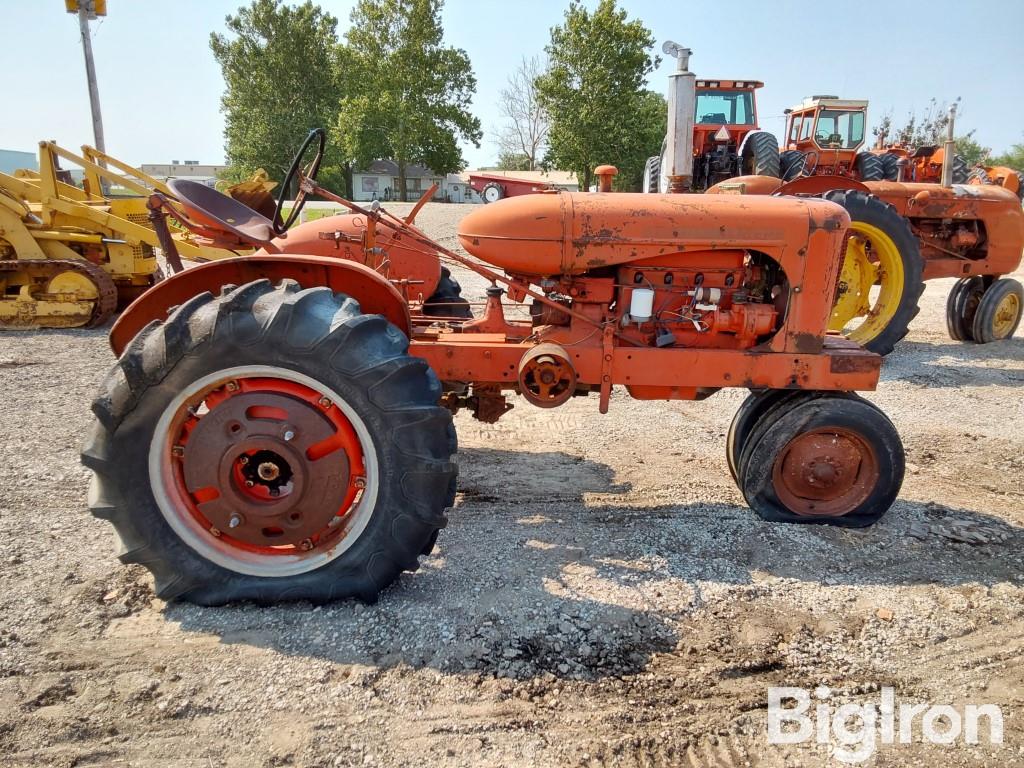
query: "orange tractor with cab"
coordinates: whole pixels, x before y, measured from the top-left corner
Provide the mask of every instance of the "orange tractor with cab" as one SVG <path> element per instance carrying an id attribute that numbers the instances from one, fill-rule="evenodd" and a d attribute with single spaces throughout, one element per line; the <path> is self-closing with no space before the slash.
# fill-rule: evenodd
<path id="1" fill-rule="evenodd" d="M 211 262 L 174 274 L 142 295 L 122 315 L 109 335 L 117 360 L 92 408 L 97 418 L 81 458 L 93 474 L 88 500 L 93 514 L 112 523 L 121 540 L 120 559 L 152 570 L 158 596 L 215 605 L 229 601 L 327 600 L 353 596 L 368 601 L 431 550 L 456 492 L 454 413 L 463 409 L 484 422 L 495 422 L 512 407 L 511 392 L 535 407 L 555 408 L 575 397 L 594 395 L 603 414 L 617 385 L 639 400 L 700 400 L 727 386 L 753 389 L 728 430 L 727 461 L 748 504 L 764 520 L 866 526 L 883 516 L 899 492 L 904 470 L 904 450 L 890 419 L 855 391 L 875 388 L 882 358 L 826 331 L 849 227 L 849 214 L 831 202 L 812 198 L 656 195 L 645 198 L 609 192 L 615 168 L 601 166 L 599 193 L 552 191 L 498 201 L 464 217 L 457 238 L 469 256 L 431 240 L 407 217 L 346 201 L 314 183 L 323 149 L 323 132 L 313 132 L 281 187 L 278 212 L 299 180 L 293 219 L 310 193 L 335 201 L 350 212 L 276 231 L 274 221 L 211 189 L 185 181 L 151 197 L 149 205 L 213 242 L 255 247 L 253 255 Z M 431 301 L 445 281 L 445 264 L 460 264 L 491 282 L 482 311 L 472 311 L 450 284 L 448 301 Z M 506 302 L 530 304 L 530 319 L 511 319 Z"/>
<path id="2" fill-rule="evenodd" d="M 662 154 L 648 159 L 645 167 L 642 185 L 645 192 L 702 192 L 720 181 L 740 175 L 779 175 L 779 148 L 776 136 L 759 128 L 756 105 L 756 91 L 764 86 L 763 82 L 752 80 L 701 79 L 695 81 L 695 107 L 692 111 L 677 109 L 675 102 L 677 90 L 674 86 L 669 92 L 669 116 L 668 133 L 680 142 L 680 132 L 688 136 L 693 155 L 691 176 L 685 188 L 670 190 L 666 153 L 669 138 L 663 143 Z M 676 57 L 682 64 L 672 78 L 682 76 L 691 50 L 667 41 L 663 47 L 665 53 Z"/>

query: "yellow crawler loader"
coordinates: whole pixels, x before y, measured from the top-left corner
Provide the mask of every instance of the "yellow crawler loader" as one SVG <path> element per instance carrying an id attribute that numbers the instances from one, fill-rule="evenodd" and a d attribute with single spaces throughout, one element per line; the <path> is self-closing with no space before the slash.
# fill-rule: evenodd
<path id="1" fill-rule="evenodd" d="M 150 220 L 146 202 L 151 193 L 171 194 L 165 184 L 110 156 L 86 145 L 79 156 L 51 142 L 39 143 L 39 171 L 19 170 L 12 175 L 0 173 L 0 328 L 85 327 L 99 325 L 162 277 L 157 257 L 159 242 Z M 182 228 L 171 231 L 179 255 L 187 260 L 208 261 L 237 254 L 204 244 Z M 61 167 L 61 161 L 79 167 L 84 174 L 81 187 L 73 185 L 69 169 Z M 265 181 L 267 191 L 274 185 Z"/>

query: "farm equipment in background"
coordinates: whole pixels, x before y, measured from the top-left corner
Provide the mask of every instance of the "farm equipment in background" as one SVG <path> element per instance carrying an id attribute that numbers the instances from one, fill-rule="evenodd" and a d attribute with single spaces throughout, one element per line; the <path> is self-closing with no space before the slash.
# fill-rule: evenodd
<path id="1" fill-rule="evenodd" d="M 1024 172 L 1003 166 L 986 166 L 973 169 L 970 174 L 968 184 L 992 185 L 1003 187 L 1013 192 L 1024 202 Z"/>
<path id="2" fill-rule="evenodd" d="M 850 236 L 836 293 L 829 328 L 880 354 L 888 354 L 907 333 L 910 321 L 916 316 L 925 279 L 959 277 L 947 305 L 947 323 L 952 339 L 988 342 L 1011 336 L 1019 323 L 1024 305 L 1024 292 L 1017 281 L 1001 277 L 1017 269 L 1024 250 L 1024 216 L 1019 199 L 1004 186 L 977 184 L 972 186 L 953 184 L 954 165 L 943 166 L 946 184 L 879 181 L 900 158 L 862 152 L 867 102 L 815 97 L 789 113 L 786 138 L 797 137 L 780 157 L 780 173 L 750 174 L 724 180 L 708 189 L 707 193 L 820 196 L 842 205 L 851 217 Z M 676 190 L 686 189 L 697 171 L 689 162 L 694 154 L 686 143 L 692 132 L 671 128 L 685 125 L 696 101 L 693 95 L 695 76 L 685 68 L 690 52 L 667 43 L 665 49 L 682 51 L 681 68 L 669 78 L 669 128 L 664 155 L 675 158 L 676 183 L 662 186 Z M 950 117 L 942 157 L 953 157 L 954 112 Z M 861 180 L 862 173 L 876 180 Z"/>
<path id="3" fill-rule="evenodd" d="M 692 147 L 692 173 L 685 187 L 672 188 L 668 138 L 663 144 L 661 155 L 647 159 L 642 184 L 644 192 L 702 192 L 722 180 L 741 175 L 779 175 L 779 145 L 774 135 L 759 128 L 756 107 L 756 90 L 764 86 L 763 82 L 751 80 L 694 80 L 687 70 L 690 51 L 668 41 L 664 47 L 664 53 L 677 57 L 677 72 L 672 76 L 669 97 L 670 120 L 668 130 L 670 135 L 684 133 L 689 136 L 688 142 L 676 141 Z"/>
<path id="4" fill-rule="evenodd" d="M 867 101 L 842 99 L 831 95 L 816 95 L 806 99 L 799 105 L 786 111 L 787 117 L 785 147 L 780 156 L 780 177 L 785 181 L 812 175 L 834 175 L 854 178 L 863 181 L 877 181 L 885 179 L 885 169 L 879 156 L 862 149 L 865 143 Z"/>
<path id="5" fill-rule="evenodd" d="M 313 134 L 299 151 L 283 186 L 300 179 L 293 217 L 312 193 L 345 207 L 351 213 L 318 219 L 276 238 L 272 221 L 202 185 L 181 181 L 170 184 L 184 222 L 201 222 L 201 233 L 259 248 L 253 255 L 202 264 L 153 286 L 120 317 L 109 337 L 118 359 L 93 406 L 97 419 L 81 460 L 93 473 L 89 501 L 93 514 L 114 524 L 122 543 L 120 560 L 149 568 L 159 597 L 205 603 L 356 598 L 368 601 L 432 550 L 456 491 L 454 412 L 463 410 L 490 424 L 511 409 L 510 390 L 537 408 L 557 408 L 575 397 L 596 394 L 600 413 L 608 412 L 615 385 L 641 400 L 701 400 L 724 386 L 753 389 L 730 426 L 726 450 L 729 466 L 750 507 L 767 521 L 867 526 L 881 517 L 896 497 L 904 474 L 904 452 L 895 428 L 877 407 L 853 392 L 876 387 L 882 359 L 850 341 L 825 334 L 849 220 L 842 208 L 821 199 L 649 196 L 610 192 L 615 168 L 598 167 L 599 193 L 557 191 L 502 200 L 467 215 L 457 233 L 467 256 L 428 238 L 408 219 L 342 199 L 314 183 L 324 140 L 317 154 L 305 163 Z M 483 312 L 469 318 L 430 309 L 423 299 L 443 277 L 445 263 L 462 265 L 491 282 Z M 530 303 L 530 320 L 509 317 L 504 297 L 518 305 Z"/>
<path id="6" fill-rule="evenodd" d="M 78 156 L 52 142 L 39 143 L 39 171 L 20 170 L 11 175 L 0 173 L 0 328 L 75 327 L 100 325 L 158 280 L 160 273 L 156 251 L 160 243 L 151 223 L 147 200 L 152 192 L 170 193 L 164 183 L 88 146 Z M 201 261 L 225 257 L 229 253 L 210 246 L 183 229 L 175 229 L 171 235 L 182 257 Z M 83 174 L 82 188 L 72 185 L 69 169 L 61 167 L 60 160 L 78 167 Z"/>
<path id="7" fill-rule="evenodd" d="M 498 172 L 469 172 L 469 185 L 480 197 L 485 204 L 496 202 L 507 197 L 512 197 L 549 190 L 557 189 L 557 185 L 548 181 L 518 177 Z"/>

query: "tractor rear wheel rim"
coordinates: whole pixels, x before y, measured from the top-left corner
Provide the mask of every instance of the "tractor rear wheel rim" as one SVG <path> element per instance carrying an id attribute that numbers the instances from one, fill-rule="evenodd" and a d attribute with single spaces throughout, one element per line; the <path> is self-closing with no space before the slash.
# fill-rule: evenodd
<path id="1" fill-rule="evenodd" d="M 848 338 L 861 344 L 869 342 L 882 333 L 896 315 L 905 289 L 905 272 L 899 249 L 891 237 L 879 228 L 861 221 L 853 221 L 850 227 L 851 233 L 844 256 L 840 280 L 846 291 L 855 292 L 860 301 L 853 300 L 853 296 L 840 295 L 834 306 L 828 330 L 844 332 Z M 870 297 L 871 285 L 879 286 L 877 296 Z M 858 326 L 848 329 L 852 322 L 859 318 L 864 318 Z"/>
<path id="2" fill-rule="evenodd" d="M 312 378 L 288 369 L 265 366 L 249 366 L 221 370 L 192 383 L 176 396 L 159 421 L 150 447 L 149 466 L 154 498 L 169 525 L 187 545 L 212 562 L 233 571 L 255 576 L 282 577 L 311 571 L 342 555 L 357 540 L 373 513 L 379 484 L 377 456 L 366 424 L 342 397 Z"/>
<path id="3" fill-rule="evenodd" d="M 844 428 L 823 427 L 795 436 L 779 453 L 772 470 L 773 487 L 780 501 L 796 515 L 814 517 L 839 517 L 854 511 L 871 495 L 879 480 L 880 475 L 879 462 L 872 447 L 859 434 Z"/>
<path id="4" fill-rule="evenodd" d="M 993 335 L 998 339 L 1002 339 L 1008 337 L 1015 327 L 1021 312 L 1019 297 L 1015 293 L 1009 292 L 1002 298 L 997 306 L 993 315 L 992 326 Z"/>

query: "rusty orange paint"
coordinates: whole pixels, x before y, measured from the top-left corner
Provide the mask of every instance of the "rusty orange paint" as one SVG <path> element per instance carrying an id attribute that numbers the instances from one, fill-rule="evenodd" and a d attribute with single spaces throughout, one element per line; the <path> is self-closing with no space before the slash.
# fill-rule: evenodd
<path id="1" fill-rule="evenodd" d="M 274 283 L 287 279 L 295 280 L 304 287 L 323 286 L 357 297 L 364 313 L 381 314 L 408 335 L 411 331 L 411 321 L 408 307 L 403 297 L 394 286 L 373 270 L 353 261 L 313 256 L 252 255 L 206 263 L 176 274 L 149 289 L 126 309 L 111 329 L 109 343 L 118 357 L 141 329 L 154 320 L 163 321 L 172 308 L 206 292 L 217 294 L 224 285 L 240 285 L 259 279 L 267 279 Z"/>

